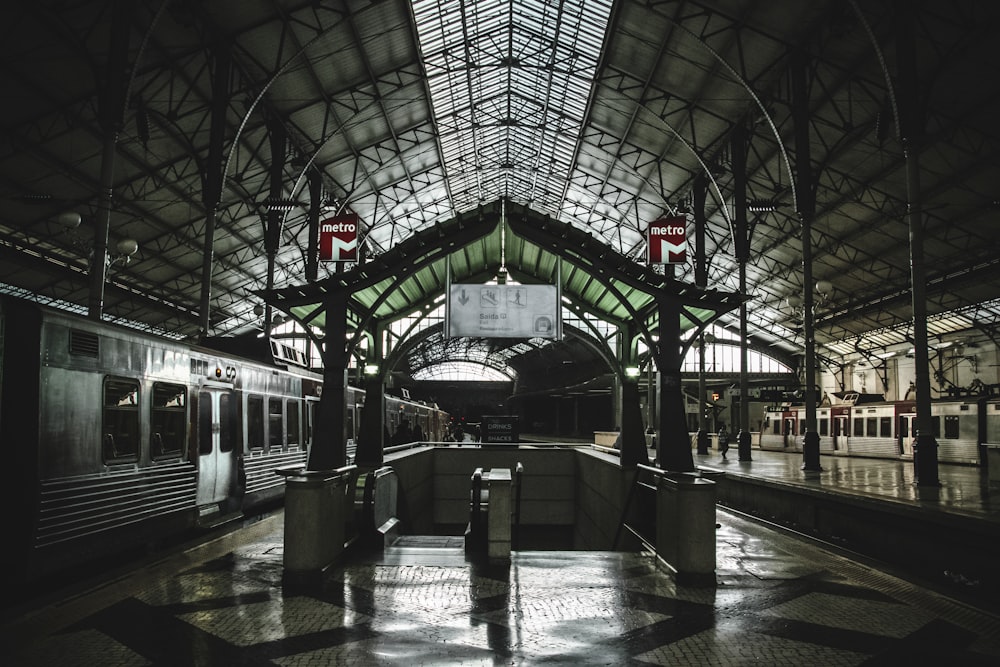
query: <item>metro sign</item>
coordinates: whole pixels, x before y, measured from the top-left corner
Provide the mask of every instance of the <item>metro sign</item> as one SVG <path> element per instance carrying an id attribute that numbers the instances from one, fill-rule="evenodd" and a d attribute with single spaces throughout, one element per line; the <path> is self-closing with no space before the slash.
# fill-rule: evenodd
<path id="1" fill-rule="evenodd" d="M 648 264 L 681 264 L 686 262 L 687 237 L 686 230 L 686 218 L 682 216 L 674 216 L 660 219 L 650 224 L 647 231 Z"/>
<path id="2" fill-rule="evenodd" d="M 337 216 L 320 221 L 319 260 L 324 261 L 356 261 L 357 241 L 359 223 L 357 214 Z"/>

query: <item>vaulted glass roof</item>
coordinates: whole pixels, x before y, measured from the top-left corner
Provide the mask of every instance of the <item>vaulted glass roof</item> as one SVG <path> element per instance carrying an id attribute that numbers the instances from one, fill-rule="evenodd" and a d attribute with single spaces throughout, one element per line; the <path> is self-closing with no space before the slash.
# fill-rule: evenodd
<path id="1" fill-rule="evenodd" d="M 563 208 L 566 191 L 612 4 L 605 0 L 572 0 L 565 2 L 490 0 L 470 3 L 459 0 L 424 0 L 413 3 L 420 48 L 452 200 L 458 211 L 504 197 L 557 217 Z"/>

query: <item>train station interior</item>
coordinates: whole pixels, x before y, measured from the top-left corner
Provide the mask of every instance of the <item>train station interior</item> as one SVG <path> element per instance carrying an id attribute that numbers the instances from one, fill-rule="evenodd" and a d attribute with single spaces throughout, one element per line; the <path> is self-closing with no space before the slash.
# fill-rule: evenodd
<path id="1" fill-rule="evenodd" d="M 0 439 L 13 475 L 5 487 L 11 562 L 3 577 L 2 660 L 13 665 L 433 665 L 996 664 L 1000 659 L 1000 507 L 1000 98 L 995 81 L 1000 57 L 991 45 L 1000 5 L 983 0 L 662 0 L 271 0 L 37 1 L 9 9 L 0 65 L 6 100 L 0 112 Z"/>

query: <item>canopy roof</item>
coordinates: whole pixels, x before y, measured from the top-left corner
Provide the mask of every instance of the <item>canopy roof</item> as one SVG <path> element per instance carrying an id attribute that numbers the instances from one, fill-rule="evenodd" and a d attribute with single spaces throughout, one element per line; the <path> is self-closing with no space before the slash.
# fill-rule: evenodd
<path id="1" fill-rule="evenodd" d="M 264 292 L 264 298 L 307 326 L 325 328 L 332 294 L 346 295 L 348 327 L 357 331 L 393 321 L 441 301 L 449 280 L 453 283 L 484 283 L 505 275 L 522 284 L 559 284 L 563 299 L 573 307 L 620 327 L 633 326 L 632 336 L 659 330 L 658 301 L 666 299 L 677 309 L 681 331 L 700 330 L 740 304 L 739 295 L 698 289 L 634 262 L 579 229 L 505 200 L 484 206 L 418 233 L 376 259 L 318 282 Z"/>

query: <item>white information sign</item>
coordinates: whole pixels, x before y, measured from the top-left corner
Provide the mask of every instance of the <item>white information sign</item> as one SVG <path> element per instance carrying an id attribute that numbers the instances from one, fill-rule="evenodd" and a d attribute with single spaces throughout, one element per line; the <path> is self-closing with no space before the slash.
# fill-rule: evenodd
<path id="1" fill-rule="evenodd" d="M 451 284 L 447 301 L 448 333 L 449 337 L 558 338 L 560 306 L 557 287 L 553 285 L 509 285 Z"/>

